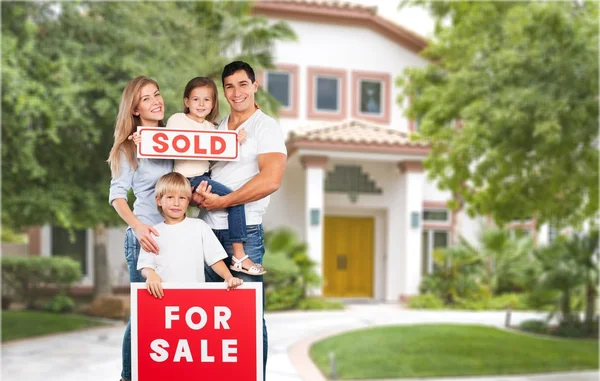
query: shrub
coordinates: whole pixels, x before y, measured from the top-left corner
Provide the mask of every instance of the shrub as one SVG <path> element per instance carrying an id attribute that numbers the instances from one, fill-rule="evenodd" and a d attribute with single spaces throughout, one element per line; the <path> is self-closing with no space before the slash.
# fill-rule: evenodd
<path id="1" fill-rule="evenodd" d="M 53 297 L 50 301 L 46 304 L 44 309 L 49 312 L 58 313 L 72 312 L 74 308 L 75 303 L 74 303 L 73 299 L 61 292 Z"/>
<path id="2" fill-rule="evenodd" d="M 444 308 L 444 303 L 440 298 L 435 295 L 430 293 L 426 293 L 426 294 L 414 296 L 409 299 L 408 304 L 409 308 L 420 309 L 440 309 Z"/>
<path id="3" fill-rule="evenodd" d="M 298 310 L 340 310 L 344 309 L 344 304 L 340 301 L 314 297 L 310 297 L 301 300 L 298 305 Z"/>
<path id="4" fill-rule="evenodd" d="M 54 256 L 50 257 L 45 257 L 37 256 L 35 257 L 6 257 L 2 258 L 2 294 L 6 296 L 14 296 L 24 301 L 28 308 L 34 308 L 39 301 L 42 289 L 50 285 L 55 285 L 59 290 L 64 292 L 68 287 L 82 278 L 80 264 L 71 258 Z"/>
<path id="5" fill-rule="evenodd" d="M 520 323 L 519 328 L 524 331 L 529 332 L 541 334 L 548 334 L 550 330 L 547 322 L 543 320 L 527 320 Z"/>
<path id="6" fill-rule="evenodd" d="M 527 294 L 511 293 L 507 293 L 498 296 L 492 297 L 487 304 L 487 308 L 493 310 L 503 310 L 509 308 L 513 310 L 526 310 L 531 309 L 527 302 L 528 296 Z"/>
<path id="7" fill-rule="evenodd" d="M 306 296 L 310 287 L 318 285 L 320 281 L 315 269 L 315 264 L 308 255 L 306 245 L 298 240 L 296 234 L 288 229 L 278 229 L 265 234 L 265 245 L 266 253 L 264 259 L 264 264 L 268 271 L 264 278 L 266 309 L 271 311 L 293 309 L 298 308 L 300 303 Z"/>

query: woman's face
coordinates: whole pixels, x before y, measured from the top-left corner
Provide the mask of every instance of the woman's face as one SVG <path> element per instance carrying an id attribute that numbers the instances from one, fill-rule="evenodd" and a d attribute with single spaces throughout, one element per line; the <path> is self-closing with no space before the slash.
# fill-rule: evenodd
<path id="1" fill-rule="evenodd" d="M 164 102 L 158 88 L 155 84 L 150 83 L 145 85 L 140 89 L 138 103 L 134 110 L 133 114 L 140 117 L 143 126 L 158 126 L 159 121 L 164 120 Z"/>

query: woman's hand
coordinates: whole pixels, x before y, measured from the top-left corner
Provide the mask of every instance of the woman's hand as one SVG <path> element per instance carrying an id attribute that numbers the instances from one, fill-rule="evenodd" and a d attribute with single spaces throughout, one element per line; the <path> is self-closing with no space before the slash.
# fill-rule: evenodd
<path id="1" fill-rule="evenodd" d="M 149 293 L 155 297 L 160 299 L 164 296 L 164 292 L 162 286 L 162 279 L 155 271 L 151 271 L 146 281 L 146 287 Z"/>
<path id="2" fill-rule="evenodd" d="M 150 253 L 159 254 L 159 249 L 158 245 L 154 239 L 153 240 L 152 234 L 159 237 L 159 234 L 155 228 L 149 225 L 140 222 L 139 224 L 134 227 L 132 227 L 137 238 L 142 248 L 146 251 Z"/>
<path id="3" fill-rule="evenodd" d="M 136 145 L 136 146 L 140 144 L 141 142 L 141 136 L 137 131 L 132 134 L 133 135 L 128 136 L 128 140 L 133 140 L 133 141 Z"/>

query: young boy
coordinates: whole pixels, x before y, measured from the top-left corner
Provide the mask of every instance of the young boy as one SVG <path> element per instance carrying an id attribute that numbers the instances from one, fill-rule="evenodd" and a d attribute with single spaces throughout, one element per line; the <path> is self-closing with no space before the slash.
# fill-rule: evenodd
<path id="1" fill-rule="evenodd" d="M 176 172 L 171 172 L 161 177 L 158 181 L 155 188 L 155 194 L 158 210 L 164 218 L 164 222 L 153 226 L 160 234 L 154 238 L 160 248 L 160 254 L 156 255 L 141 249 L 137 266 L 146 280 L 146 286 L 149 292 L 157 298 L 162 298 L 164 294 L 162 287 L 162 282 L 205 282 L 204 271 L 204 262 L 208 265 L 226 281 L 228 289 L 235 288 L 244 283 L 241 279 L 233 277 L 223 260 L 227 255 L 221 244 L 208 225 L 200 219 L 187 218 L 185 214 L 191 198 L 191 186 L 186 177 Z"/>

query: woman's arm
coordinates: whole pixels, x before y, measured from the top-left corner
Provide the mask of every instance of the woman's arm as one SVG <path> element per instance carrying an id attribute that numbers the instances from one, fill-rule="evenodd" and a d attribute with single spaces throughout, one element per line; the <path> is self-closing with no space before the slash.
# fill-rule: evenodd
<path id="1" fill-rule="evenodd" d="M 125 198 L 117 198 L 112 201 L 112 204 L 115 209 L 124 222 L 132 228 L 142 248 L 150 253 L 159 254 L 159 249 L 158 245 L 151 234 L 158 236 L 159 234 L 154 227 L 143 223 L 133 214 Z"/>

